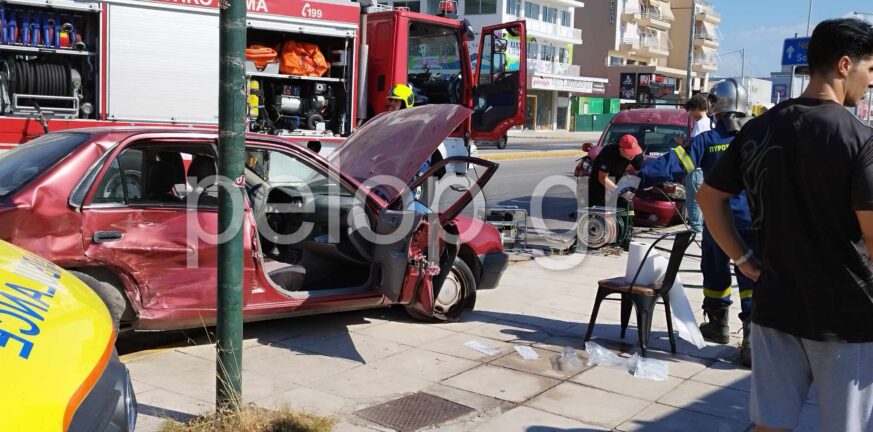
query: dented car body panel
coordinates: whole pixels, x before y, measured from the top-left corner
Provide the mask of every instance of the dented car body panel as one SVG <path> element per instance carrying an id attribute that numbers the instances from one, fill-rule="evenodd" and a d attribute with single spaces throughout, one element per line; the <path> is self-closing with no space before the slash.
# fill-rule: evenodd
<path id="1" fill-rule="evenodd" d="M 209 197 L 211 176 L 198 183 L 205 167 L 215 168 L 215 131 L 126 127 L 87 129 L 69 132 L 86 136 L 82 142 L 19 188 L 0 196 L 0 238 L 26 247 L 64 267 L 113 277 L 108 280 L 126 295 L 133 318 L 122 325 L 132 329 L 155 330 L 197 327 L 215 323 L 217 243 L 209 239 L 217 234 L 217 199 Z M 481 262 L 488 256 L 505 256 L 498 232 L 489 225 L 456 214 L 476 192 L 462 196 L 464 203 L 449 208 L 455 216 L 417 214 L 414 224 L 395 242 L 384 247 L 350 233 L 352 213 L 362 214 L 364 228 L 376 230 L 378 219 L 387 212 L 408 213 L 382 189 L 361 185 L 369 179 L 354 176 L 307 149 L 276 138 L 252 135 L 247 136 L 247 164 L 243 219 L 244 267 L 243 285 L 244 319 L 248 321 L 403 304 L 425 317 L 434 314 L 434 290 L 444 278 L 448 247 L 434 235 L 448 230 L 459 233 L 460 244 L 450 250 L 466 260 L 478 279 L 487 273 Z M 447 135 L 463 118 L 463 107 L 434 106 L 420 108 L 419 117 L 444 119 L 436 130 Z M 355 135 L 358 145 L 378 154 L 391 135 L 378 134 L 379 139 L 367 140 L 365 127 Z M 287 245 L 275 239 L 308 224 L 312 232 Z M 321 210 L 337 209 L 340 229 L 333 233 L 321 215 Z M 419 167 L 441 141 L 429 140 L 420 160 L 411 158 L 407 163 Z M 468 158 L 464 161 L 485 166 L 484 184 L 496 168 L 494 163 Z M 312 214 L 295 213 L 295 209 L 275 210 L 282 206 L 315 206 Z M 334 195 L 318 195 L 331 188 L 339 191 L 333 204 Z M 401 123 L 379 127 L 380 132 L 401 127 Z M 302 190 L 311 191 L 314 199 L 303 198 Z M 398 184 L 394 197 L 404 188 Z M 299 179 L 282 170 L 301 175 Z"/>

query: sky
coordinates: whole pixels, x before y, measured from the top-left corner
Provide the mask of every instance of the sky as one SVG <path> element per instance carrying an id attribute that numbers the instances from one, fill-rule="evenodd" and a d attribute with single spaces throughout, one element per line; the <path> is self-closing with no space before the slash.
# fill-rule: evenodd
<path id="1" fill-rule="evenodd" d="M 707 0 L 721 16 L 720 32 L 721 36 L 720 53 L 726 53 L 720 57 L 720 69 L 713 75 L 722 76 L 740 76 L 742 63 L 740 53 L 725 54 L 740 49 L 745 49 L 745 76 L 768 77 L 772 72 L 781 71 L 781 54 L 784 39 L 796 36 L 805 36 L 807 31 L 807 20 L 810 1 L 812 1 L 812 10 L 810 26 L 810 34 L 817 23 L 825 19 L 852 16 L 854 11 L 873 13 L 873 1 L 867 0 Z M 873 21 L 873 14 L 860 17 Z"/>

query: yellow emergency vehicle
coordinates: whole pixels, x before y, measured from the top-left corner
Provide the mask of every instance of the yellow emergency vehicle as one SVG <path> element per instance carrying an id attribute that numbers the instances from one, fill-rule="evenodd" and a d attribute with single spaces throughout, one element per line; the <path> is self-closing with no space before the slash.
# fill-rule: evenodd
<path id="1" fill-rule="evenodd" d="M 108 311 L 99 297 L 83 282 L 54 264 L 0 240 L 0 368 L 3 372 L 0 387 L 0 431 L 32 431 L 36 432 L 73 431 L 133 431 L 136 419 L 136 402 L 127 369 L 119 360 L 114 347 L 116 332 Z"/>

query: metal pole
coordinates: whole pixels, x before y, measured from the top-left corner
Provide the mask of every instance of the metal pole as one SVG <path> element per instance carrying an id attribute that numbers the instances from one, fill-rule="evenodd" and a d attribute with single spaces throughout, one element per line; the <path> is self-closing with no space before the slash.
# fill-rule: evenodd
<path id="1" fill-rule="evenodd" d="M 806 36 L 809 36 L 810 32 L 811 16 L 812 7 L 813 3 L 813 0 L 809 0 L 808 15 L 807 28 L 806 32 Z"/>
<path id="2" fill-rule="evenodd" d="M 693 51 L 696 22 L 696 0 L 692 0 L 690 12 L 690 30 L 688 51 L 685 90 L 686 98 L 690 100 L 691 94 L 691 75 L 693 59 Z"/>
<path id="3" fill-rule="evenodd" d="M 809 0 L 808 15 L 807 27 L 806 34 L 807 38 L 810 34 L 811 16 L 811 14 L 813 4 L 813 0 Z M 805 89 L 805 75 L 801 75 L 801 83 L 800 87 L 802 93 Z M 793 82 L 793 78 L 792 76 L 792 80 Z"/>
<path id="4" fill-rule="evenodd" d="M 744 72 L 744 60 L 745 62 L 744 48 L 742 48 L 741 50 L 740 48 L 741 60 L 741 82 L 743 81 L 745 77 Z"/>
<path id="5" fill-rule="evenodd" d="M 239 408 L 241 403 L 242 337 L 242 300 L 243 266 L 242 197 L 245 151 L 244 121 L 246 113 L 245 51 L 246 37 L 246 0 L 220 0 L 219 35 L 220 68 L 219 75 L 219 107 L 218 174 L 223 186 L 219 188 L 218 226 L 220 235 L 217 256 L 217 347 L 216 406 L 218 410 Z"/>

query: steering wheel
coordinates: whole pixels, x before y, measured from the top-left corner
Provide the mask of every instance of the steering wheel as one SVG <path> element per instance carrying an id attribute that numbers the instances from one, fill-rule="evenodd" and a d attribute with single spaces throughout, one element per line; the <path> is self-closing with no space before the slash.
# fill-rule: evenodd
<path id="1" fill-rule="evenodd" d="M 461 92 L 463 88 L 462 77 L 462 73 L 460 72 L 451 76 L 449 83 L 449 95 L 451 104 L 462 104 L 462 97 Z"/>

